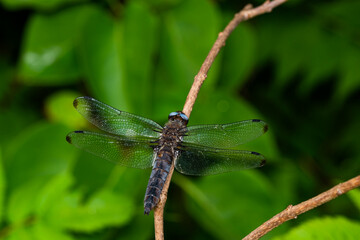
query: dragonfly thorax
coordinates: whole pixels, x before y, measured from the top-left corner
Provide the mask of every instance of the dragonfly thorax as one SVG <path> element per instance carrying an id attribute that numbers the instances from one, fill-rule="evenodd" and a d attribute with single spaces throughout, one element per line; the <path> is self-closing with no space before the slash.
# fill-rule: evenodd
<path id="1" fill-rule="evenodd" d="M 164 145 L 175 147 L 177 147 L 180 142 L 181 144 L 184 135 L 186 134 L 187 130 L 186 126 L 187 122 L 187 120 L 179 116 L 181 115 L 176 115 L 171 117 L 169 115 L 169 120 L 165 125 L 162 131 L 161 136 L 159 140 L 159 146 Z"/>

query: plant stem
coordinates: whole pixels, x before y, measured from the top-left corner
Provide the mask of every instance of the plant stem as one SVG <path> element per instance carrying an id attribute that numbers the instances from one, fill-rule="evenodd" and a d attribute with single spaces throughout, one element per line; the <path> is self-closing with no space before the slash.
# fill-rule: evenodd
<path id="1" fill-rule="evenodd" d="M 287 1 L 288 0 L 274 0 L 272 1 L 266 0 L 263 4 L 255 8 L 254 8 L 249 4 L 244 7 L 240 12 L 236 13 L 234 17 L 225 28 L 223 31 L 219 33 L 217 38 L 209 53 L 206 58 L 201 67 L 197 75 L 195 76 L 194 81 L 187 97 L 183 108 L 183 112 L 189 117 L 198 94 L 203 83 L 207 77 L 207 74 L 209 70 L 220 50 L 224 46 L 227 39 L 233 30 L 237 27 L 239 23 L 247 20 L 256 16 L 272 11 L 272 9 L 278 6 Z M 163 214 L 170 182 L 174 169 L 174 163 L 173 163 L 164 186 L 161 194 L 159 203 L 154 210 L 154 215 L 155 237 L 156 240 L 164 240 Z"/>
<path id="2" fill-rule="evenodd" d="M 285 222 L 292 219 L 296 219 L 298 215 L 308 211 L 321 205 L 332 200 L 341 195 L 351 190 L 360 186 L 360 175 L 353 178 L 343 183 L 339 184 L 328 190 L 310 199 L 299 204 L 294 206 L 290 205 L 284 210 L 267 221 L 260 226 L 249 234 L 242 240 L 253 240 L 258 239 L 263 236 L 270 231 Z"/>

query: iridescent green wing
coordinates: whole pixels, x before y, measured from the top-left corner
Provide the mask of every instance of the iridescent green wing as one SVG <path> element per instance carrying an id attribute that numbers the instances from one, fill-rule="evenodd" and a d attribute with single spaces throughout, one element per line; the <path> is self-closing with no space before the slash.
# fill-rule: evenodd
<path id="1" fill-rule="evenodd" d="M 77 147 L 114 163 L 124 166 L 128 167 L 144 169 L 152 166 L 153 158 L 153 149 L 152 144 L 149 140 L 141 139 L 137 137 L 131 138 L 98 133 L 83 131 L 77 131 L 69 133 L 66 137 L 66 140 Z"/>
<path id="2" fill-rule="evenodd" d="M 211 147 L 226 148 L 237 146 L 255 139 L 260 136 L 264 134 L 268 129 L 268 125 L 264 122 L 260 120 L 255 119 L 249 120 L 227 124 L 209 125 L 199 125 L 187 127 L 188 131 L 186 135 L 183 139 L 184 142 L 205 146 Z"/>
<path id="3" fill-rule="evenodd" d="M 175 162 L 175 166 L 176 170 L 183 174 L 200 176 L 218 174 L 228 172 L 235 171 L 263 166 L 265 164 L 265 160 L 264 156 L 258 153 L 249 151 L 235 150 L 222 149 L 199 146 L 186 144 L 186 146 L 181 147 L 180 154 Z"/>
<path id="4" fill-rule="evenodd" d="M 73 104 L 76 109 L 82 115 L 90 122 L 102 130 L 112 134 L 126 136 L 130 137 L 135 136 L 140 136 L 154 138 L 158 138 L 160 134 L 162 127 L 154 121 L 135 115 L 122 111 L 116 109 L 112 107 L 94 99 L 90 97 L 80 97 L 75 99 Z"/>

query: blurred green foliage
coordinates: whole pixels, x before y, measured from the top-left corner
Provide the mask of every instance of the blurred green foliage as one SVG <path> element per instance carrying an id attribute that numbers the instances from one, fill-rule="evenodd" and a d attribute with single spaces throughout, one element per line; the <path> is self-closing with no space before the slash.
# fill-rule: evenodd
<path id="1" fill-rule="evenodd" d="M 192 81 L 218 34 L 232 17 L 248 1 L 171 0 L 133 1 L 99 0 L 0 0 L 0 239 L 92 239 L 153 239 L 153 219 L 143 215 L 143 199 L 150 172 L 119 167 L 76 149 L 64 140 L 68 132 L 92 127 L 72 108 L 72 101 L 76 96 L 88 95 L 119 109 L 153 119 L 163 125 L 169 112 L 181 109 Z M 360 124 L 360 60 L 359 19 L 360 1 L 306 1 L 290 1 L 267 14 L 241 24 L 232 34 L 214 63 L 202 88 L 191 116 L 190 124 L 223 123 L 255 118 L 269 122 L 270 130 L 266 135 L 240 148 L 260 152 L 269 159 L 264 168 L 198 178 L 174 174 L 165 211 L 165 234 L 167 239 L 239 239 L 288 205 L 301 202 L 340 182 L 357 175 L 360 170 L 360 150 L 359 146 Z M 358 189 L 279 227 L 263 239 L 357 239 L 360 233 L 359 216 L 360 197 Z"/>

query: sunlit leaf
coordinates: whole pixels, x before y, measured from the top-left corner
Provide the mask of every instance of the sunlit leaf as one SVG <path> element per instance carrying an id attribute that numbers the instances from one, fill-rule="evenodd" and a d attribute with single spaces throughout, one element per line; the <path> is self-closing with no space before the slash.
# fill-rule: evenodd
<path id="1" fill-rule="evenodd" d="M 79 44 L 79 35 L 82 31 L 82 28 L 89 14 L 93 11 L 93 7 L 89 6 L 81 6 L 67 9 L 56 14 L 35 14 L 29 21 L 21 54 L 19 72 L 22 81 L 27 84 L 44 85 L 53 85 L 64 84 L 75 81 L 80 75 L 79 69 L 76 57 L 75 47 Z"/>
<path id="2" fill-rule="evenodd" d="M 129 222 L 134 213 L 134 206 L 128 198 L 122 195 L 116 194 L 107 190 L 101 190 L 91 196 L 85 204 L 81 203 L 80 195 L 78 193 L 74 193 L 67 196 L 54 205 L 50 215 L 48 217 L 52 219 L 53 222 L 57 221 L 57 225 L 70 230 L 86 232 L 92 232 L 110 226 L 120 226 Z"/>
<path id="3" fill-rule="evenodd" d="M 347 194 L 350 198 L 356 207 L 357 207 L 358 211 L 360 211 L 360 190 L 358 189 L 354 189 L 352 190 Z"/>
<path id="4" fill-rule="evenodd" d="M 34 238 L 32 231 L 31 233 L 31 228 L 27 228 L 17 227 L 19 228 L 12 229 L 11 233 L 9 233 L 6 239 L 7 240 L 20 240 L 18 239 L 25 240 L 36 240 L 35 236 Z"/>
<path id="5" fill-rule="evenodd" d="M 7 237 L 3 239 L 10 240 L 45 240 L 49 239 L 60 240 L 70 240 L 74 239 L 70 234 L 66 233 L 60 229 L 55 229 L 48 226 L 43 222 L 39 220 L 35 219 L 34 219 L 27 222 L 26 222 L 22 225 L 13 225 L 11 229 L 12 230 L 5 234 Z"/>
<path id="6" fill-rule="evenodd" d="M 35 179 L 33 180 L 29 180 L 25 182 L 19 187 L 15 189 L 11 192 L 6 210 L 6 217 L 8 222 L 14 224 L 23 224 L 33 216 L 31 216 L 35 211 L 36 198 L 39 191 L 44 183 L 42 179 Z"/>
<path id="7" fill-rule="evenodd" d="M 51 228 L 52 227 L 47 226 L 46 223 L 38 222 L 37 221 L 31 229 L 33 235 L 36 240 L 49 240 L 47 239 L 56 240 L 68 240 L 77 239 L 73 237 L 70 234 L 65 232 L 64 230 Z"/>
<path id="8" fill-rule="evenodd" d="M 53 207 L 54 203 L 64 198 L 73 183 L 73 178 L 69 175 L 68 171 L 60 174 L 49 180 L 46 184 L 41 190 L 37 192 L 37 198 L 35 204 L 35 209 L 37 216 L 42 217 L 47 214 L 48 210 Z"/>
<path id="9" fill-rule="evenodd" d="M 324 239 L 329 240 L 348 239 L 349 240 L 353 239 L 355 240 L 359 238 L 360 227 L 360 223 L 355 221 L 350 220 L 343 217 L 325 217 L 321 218 L 310 220 L 291 230 L 287 234 L 272 239 L 277 240 L 295 240 L 299 239 L 304 240 L 316 239 L 320 240 Z"/>
<path id="10" fill-rule="evenodd" d="M 73 102 L 75 98 L 80 96 L 78 93 L 69 91 L 61 91 L 63 92 L 58 92 L 52 95 L 46 100 L 45 105 L 45 112 L 47 116 L 50 121 L 63 124 L 69 127 L 69 128 L 78 129 L 84 128 L 88 123 L 75 109 L 73 105 Z"/>

